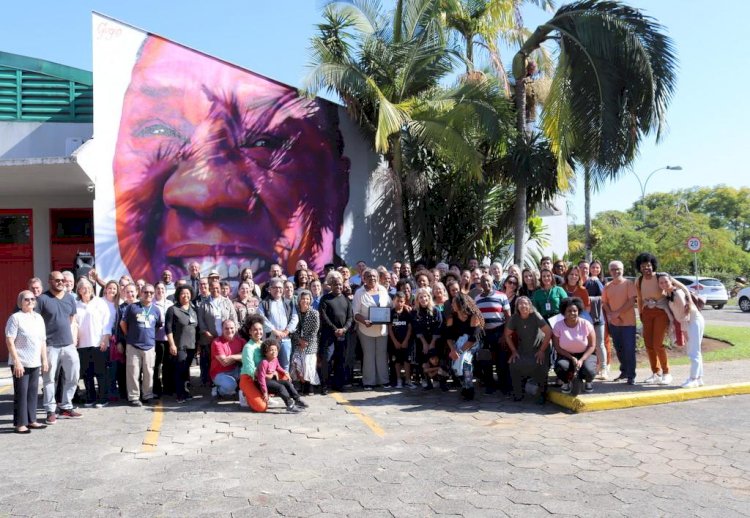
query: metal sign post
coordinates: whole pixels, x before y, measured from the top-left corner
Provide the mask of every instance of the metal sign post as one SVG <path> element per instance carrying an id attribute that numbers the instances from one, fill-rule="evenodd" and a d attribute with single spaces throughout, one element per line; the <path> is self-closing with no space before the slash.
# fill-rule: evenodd
<path id="1" fill-rule="evenodd" d="M 692 236 L 687 239 L 686 244 L 687 248 L 693 253 L 693 259 L 694 275 L 697 283 L 698 277 L 698 253 L 702 248 L 702 243 L 701 239 L 695 236 Z"/>

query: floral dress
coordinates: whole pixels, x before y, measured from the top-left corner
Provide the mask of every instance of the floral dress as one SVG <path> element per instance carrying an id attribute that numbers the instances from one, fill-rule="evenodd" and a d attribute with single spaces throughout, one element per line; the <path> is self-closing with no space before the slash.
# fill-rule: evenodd
<path id="1" fill-rule="evenodd" d="M 313 385 L 319 385 L 320 381 L 317 371 L 317 356 L 320 324 L 319 313 L 311 308 L 305 313 L 299 312 L 299 323 L 297 329 L 291 335 L 293 350 L 290 373 L 294 380 L 303 382 L 307 382 Z M 307 340 L 307 346 L 303 349 L 299 348 L 300 340 Z"/>

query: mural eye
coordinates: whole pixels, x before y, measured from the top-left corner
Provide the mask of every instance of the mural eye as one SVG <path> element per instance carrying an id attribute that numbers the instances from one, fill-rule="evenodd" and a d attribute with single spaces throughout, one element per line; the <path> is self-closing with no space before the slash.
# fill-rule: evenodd
<path id="1" fill-rule="evenodd" d="M 184 142 L 186 139 L 182 134 L 170 126 L 163 123 L 152 123 L 144 126 L 136 131 L 136 136 L 143 137 L 153 137 L 151 136 L 159 137 L 176 138 Z"/>
<path id="2" fill-rule="evenodd" d="M 281 146 L 282 140 L 278 138 L 269 136 L 263 136 L 261 137 L 248 137 L 242 147 L 249 149 L 263 148 L 270 149 L 276 149 Z"/>

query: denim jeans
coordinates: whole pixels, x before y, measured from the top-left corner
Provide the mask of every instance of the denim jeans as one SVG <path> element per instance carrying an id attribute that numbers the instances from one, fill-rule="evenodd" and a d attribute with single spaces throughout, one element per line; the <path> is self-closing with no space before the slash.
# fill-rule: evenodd
<path id="1" fill-rule="evenodd" d="M 64 370 L 63 379 L 63 388 L 61 401 L 59 405 L 61 409 L 73 409 L 72 401 L 78 387 L 80 364 L 79 356 L 75 345 L 71 344 L 66 346 L 58 347 L 53 346 L 47 347 L 47 351 L 49 370 L 43 374 L 43 403 L 47 413 L 54 413 L 57 405 L 55 398 L 55 386 L 60 368 Z"/>
<path id="2" fill-rule="evenodd" d="M 701 342 L 704 334 L 705 320 L 698 311 L 688 324 L 684 330 L 687 335 L 687 354 L 690 359 L 690 379 L 697 379 L 702 378 L 703 374 L 703 366 L 701 348 Z"/>
<path id="3" fill-rule="evenodd" d="M 231 396 L 235 395 L 237 390 L 240 372 L 240 367 L 236 366 L 232 370 L 219 373 L 214 377 L 213 382 L 217 389 L 219 395 L 224 396 Z"/>
<path id="4" fill-rule="evenodd" d="M 635 347 L 636 337 L 636 330 L 635 326 L 617 326 L 610 323 L 609 328 L 610 335 L 620 364 L 620 374 L 628 379 L 635 379 L 636 361 Z"/>
<path id="5" fill-rule="evenodd" d="M 278 358 L 279 363 L 283 369 L 289 372 L 291 353 L 292 355 L 292 346 L 290 338 L 285 338 L 280 341 L 280 344 Z"/>

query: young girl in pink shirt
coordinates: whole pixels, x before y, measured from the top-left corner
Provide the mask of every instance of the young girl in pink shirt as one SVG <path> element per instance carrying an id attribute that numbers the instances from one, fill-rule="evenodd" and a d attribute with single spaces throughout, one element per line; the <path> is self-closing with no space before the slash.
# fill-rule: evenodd
<path id="1" fill-rule="evenodd" d="M 256 372 L 256 382 L 262 394 L 265 401 L 268 402 L 269 394 L 279 395 L 287 406 L 287 412 L 296 413 L 308 406 L 300 397 L 289 379 L 289 375 L 280 365 L 278 359 L 278 342 L 273 339 L 265 339 L 261 346 L 261 353 L 264 358 L 260 363 Z"/>

